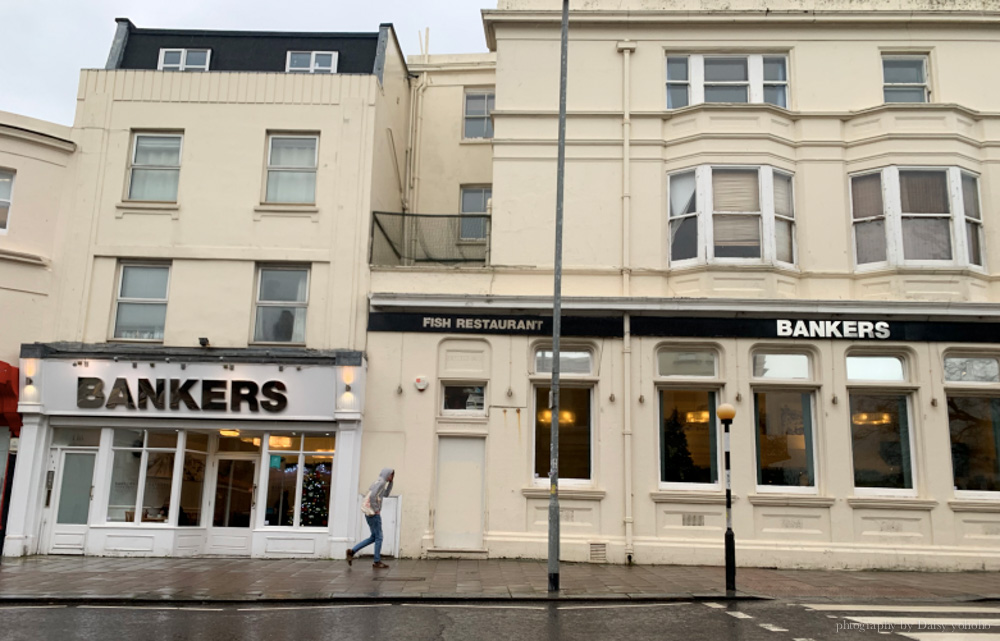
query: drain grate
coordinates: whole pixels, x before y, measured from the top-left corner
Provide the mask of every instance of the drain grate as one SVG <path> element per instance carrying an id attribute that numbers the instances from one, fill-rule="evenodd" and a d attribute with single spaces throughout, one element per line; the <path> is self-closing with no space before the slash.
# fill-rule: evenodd
<path id="1" fill-rule="evenodd" d="M 373 581 L 394 582 L 424 581 L 427 578 L 423 577 L 373 577 Z"/>

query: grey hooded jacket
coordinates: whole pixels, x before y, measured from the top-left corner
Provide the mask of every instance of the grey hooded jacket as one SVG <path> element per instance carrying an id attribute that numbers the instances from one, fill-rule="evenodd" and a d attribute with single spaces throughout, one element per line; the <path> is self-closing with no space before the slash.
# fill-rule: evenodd
<path id="1" fill-rule="evenodd" d="M 371 496 L 370 500 L 370 504 L 373 510 L 377 513 L 381 513 L 382 501 L 383 497 L 390 495 L 393 483 L 387 478 L 395 472 L 392 468 L 384 468 L 380 473 L 379 478 L 370 486 L 369 491 Z"/>

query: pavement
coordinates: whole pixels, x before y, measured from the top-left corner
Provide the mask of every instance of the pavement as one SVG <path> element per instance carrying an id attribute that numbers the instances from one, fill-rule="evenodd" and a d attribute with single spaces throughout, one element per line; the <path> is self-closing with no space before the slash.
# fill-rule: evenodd
<path id="1" fill-rule="evenodd" d="M 559 595 L 549 595 L 547 562 L 540 560 L 387 559 L 389 569 L 373 570 L 369 558 L 358 558 L 351 567 L 343 560 L 205 558 L 120 558 L 69 556 L 38 556 L 0 559 L 0 603 L 35 601 L 79 602 L 154 601 L 238 602 L 242 601 L 485 600 L 599 600 L 644 601 L 740 599 L 883 600 L 926 602 L 1000 601 L 1000 572 L 911 572 L 737 568 L 737 593 L 726 595 L 723 567 L 708 566 L 561 564 Z"/>

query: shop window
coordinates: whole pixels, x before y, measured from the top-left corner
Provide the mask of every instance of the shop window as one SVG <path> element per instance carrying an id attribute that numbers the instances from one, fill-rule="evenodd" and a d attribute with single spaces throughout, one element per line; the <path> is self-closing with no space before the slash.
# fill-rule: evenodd
<path id="1" fill-rule="evenodd" d="M 114 429 L 112 449 L 112 474 L 106 521 L 125 523 L 167 523 L 170 509 L 172 480 L 174 473 L 174 463 L 177 452 L 178 432 L 172 431 Z"/>
<path id="2" fill-rule="evenodd" d="M 788 104 L 788 87 L 787 56 L 765 54 L 735 55 L 669 54 L 667 58 L 667 109 L 675 109 L 701 103 L 767 103 L 785 108 Z"/>
<path id="3" fill-rule="evenodd" d="M 160 134 L 144 133 L 134 135 L 129 177 L 128 200 L 173 203 L 177 200 L 182 141 L 182 134 Z"/>
<path id="4" fill-rule="evenodd" d="M 560 385 L 560 405 L 557 426 L 559 433 L 559 479 L 576 480 L 591 480 L 592 449 L 591 444 L 591 388 L 565 387 Z M 535 389 L 535 457 L 534 474 L 536 478 L 547 478 L 550 471 L 551 434 L 553 419 L 550 401 L 551 385 L 538 385 Z"/>
<path id="5" fill-rule="evenodd" d="M 208 438 L 206 434 L 187 432 L 185 446 L 177 521 L 177 525 L 181 527 L 188 527 L 199 526 L 201 522 L 202 502 L 205 479 L 206 463 L 206 454 L 208 447 Z"/>
<path id="6" fill-rule="evenodd" d="M 486 385 L 482 383 L 473 383 L 467 384 L 448 382 L 444 384 L 442 398 L 443 402 L 442 415 L 485 415 L 486 411 L 485 398 Z"/>
<path id="7" fill-rule="evenodd" d="M 330 494 L 335 443 L 335 436 L 331 434 L 271 434 L 267 440 L 268 484 L 264 526 L 307 527 L 327 527 L 329 519 Z"/>
<path id="8" fill-rule="evenodd" d="M 253 341 L 260 343 L 284 343 L 305 344 L 306 315 L 308 304 L 309 269 L 303 267 L 261 266 L 258 270 L 258 281 Z"/>
<path id="9" fill-rule="evenodd" d="M 815 460 L 812 400 L 815 392 L 805 384 L 811 383 L 810 355 L 802 353 L 766 353 L 758 352 L 753 354 L 753 376 L 761 387 L 754 390 L 754 416 L 757 456 L 757 474 L 758 486 L 780 488 L 787 491 L 792 488 L 816 488 Z"/>
<path id="10" fill-rule="evenodd" d="M 958 168 L 901 168 L 892 166 L 875 172 L 851 176 L 852 217 L 855 241 L 856 265 L 984 266 L 984 246 L 982 218 L 977 177 Z"/>
<path id="11" fill-rule="evenodd" d="M 0 234 L 6 234 L 9 224 L 9 216 L 12 202 L 13 186 L 15 174 L 12 170 L 0 169 Z"/>
<path id="12" fill-rule="evenodd" d="M 146 265 L 122 264 L 120 268 L 116 305 L 113 337 L 117 339 L 153 341 L 163 341 L 164 332 L 170 269 L 168 265 Z"/>
<path id="13" fill-rule="evenodd" d="M 265 199 L 265 203 L 274 204 L 315 204 L 316 175 L 318 159 L 318 135 L 268 135 L 268 156 Z"/>
<path id="14" fill-rule="evenodd" d="M 944 359 L 944 368 L 955 491 L 1000 492 L 1000 358 L 985 356 L 949 356 Z"/>
<path id="15" fill-rule="evenodd" d="M 469 91 L 465 93 L 464 101 L 464 125 L 463 138 L 468 139 L 493 139 L 493 128 L 492 113 L 495 107 L 495 95 L 492 90 L 486 91 Z"/>
<path id="16" fill-rule="evenodd" d="M 657 355 L 657 373 L 665 386 L 659 389 L 659 414 L 660 482 L 667 484 L 691 484 L 712 485 L 718 482 L 719 457 L 718 450 L 718 425 L 716 419 L 717 392 L 713 389 L 705 389 L 706 381 L 717 377 L 717 355 L 714 350 L 674 347 L 658 350 Z M 691 386 L 685 383 L 690 379 Z"/>
<path id="17" fill-rule="evenodd" d="M 892 384 L 906 383 L 905 359 L 894 356 L 848 355 L 847 360 L 852 447 L 855 488 L 875 488 L 879 491 L 912 491 L 914 484 L 911 430 L 909 416 L 909 392 L 892 389 Z"/>
<path id="18" fill-rule="evenodd" d="M 792 176 L 768 166 L 736 167 L 702 166 L 670 175 L 668 186 L 669 248 L 670 262 L 675 265 L 708 262 L 745 262 L 795 264 L 795 220 Z"/>

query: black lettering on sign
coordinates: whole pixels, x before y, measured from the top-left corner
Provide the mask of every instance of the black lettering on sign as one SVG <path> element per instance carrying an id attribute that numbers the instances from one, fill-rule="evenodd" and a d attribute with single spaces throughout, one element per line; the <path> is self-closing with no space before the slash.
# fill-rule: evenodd
<path id="1" fill-rule="evenodd" d="M 241 404 L 245 401 L 250 412 L 256 413 L 260 410 L 257 398 L 258 390 L 259 389 L 257 383 L 252 381 L 237 380 L 232 382 L 232 388 L 230 398 L 230 407 L 233 412 L 237 412 L 241 411 Z"/>
<path id="2" fill-rule="evenodd" d="M 84 377 L 78 377 L 77 404 L 77 408 L 92 409 L 100 408 L 103 406 L 105 399 L 103 392 L 104 383 L 100 378 Z"/>
<path id="3" fill-rule="evenodd" d="M 129 409 L 135 409 L 135 405 L 134 400 L 125 378 L 117 378 L 108 396 L 107 402 L 105 406 L 108 409 L 113 409 L 120 405 L 124 405 Z"/>
<path id="4" fill-rule="evenodd" d="M 202 380 L 202 411 L 225 411 L 227 406 L 226 399 L 226 381 L 220 380 Z"/>
<path id="5" fill-rule="evenodd" d="M 266 412 L 275 413 L 283 411 L 287 406 L 288 401 L 286 396 L 283 392 L 287 391 L 284 383 L 280 381 L 269 381 L 264 383 L 262 390 L 262 394 L 267 400 L 260 401 L 261 406 Z"/>
<path id="6" fill-rule="evenodd" d="M 138 379 L 138 391 L 137 404 L 139 409 L 145 410 L 147 407 L 147 402 L 151 402 L 154 408 L 162 410 L 165 409 L 166 396 L 165 383 L 165 379 L 156 379 L 155 384 L 155 390 L 149 379 Z"/>
<path id="7" fill-rule="evenodd" d="M 183 385 L 179 379 L 170 379 L 170 399 L 169 406 L 173 410 L 179 409 L 182 400 L 187 408 L 193 410 L 199 410 L 199 406 L 190 393 L 190 389 L 197 381 L 197 379 L 192 379 L 184 380 Z"/>

